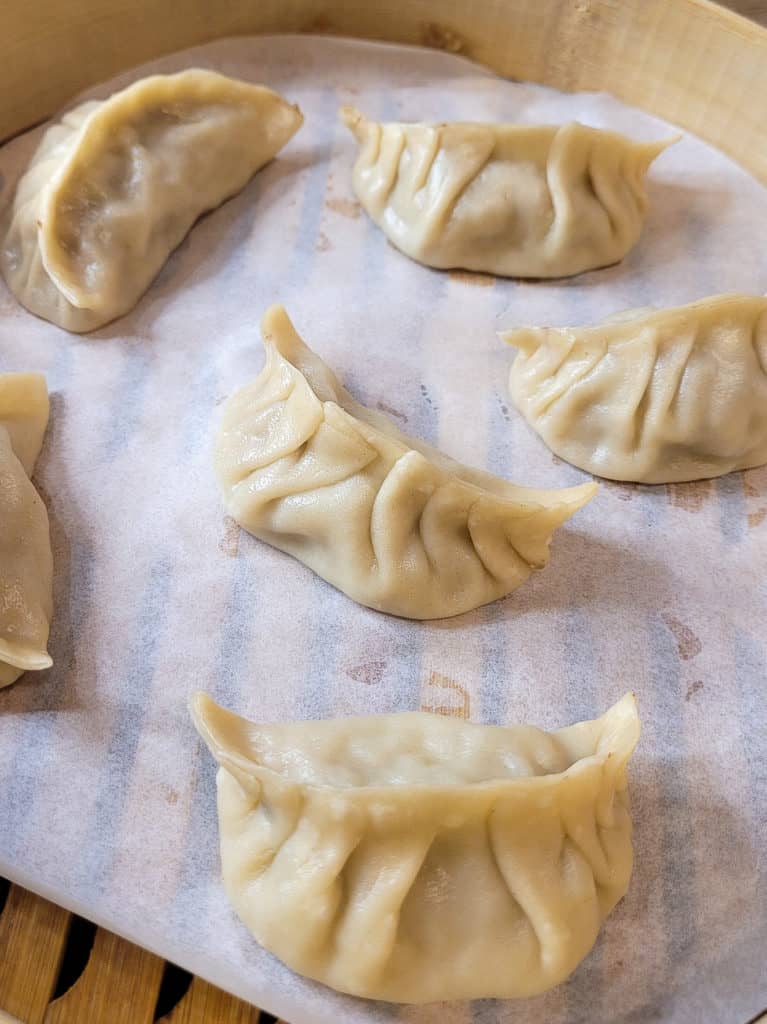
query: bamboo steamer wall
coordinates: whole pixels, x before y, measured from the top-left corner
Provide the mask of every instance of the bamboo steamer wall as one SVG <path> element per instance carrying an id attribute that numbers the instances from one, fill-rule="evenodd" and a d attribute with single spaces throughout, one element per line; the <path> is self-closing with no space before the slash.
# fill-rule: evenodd
<path id="1" fill-rule="evenodd" d="M 171 0 L 0 0 L 0 140 L 43 120 L 80 90 L 131 66 L 165 53 L 224 36 L 276 32 L 319 32 L 426 45 L 469 56 L 505 76 L 545 83 L 564 90 L 603 89 L 680 125 L 722 148 L 767 185 L 767 30 L 707 0 Z M 754 15 L 756 5 L 754 0 L 740 0 L 742 8 Z"/>

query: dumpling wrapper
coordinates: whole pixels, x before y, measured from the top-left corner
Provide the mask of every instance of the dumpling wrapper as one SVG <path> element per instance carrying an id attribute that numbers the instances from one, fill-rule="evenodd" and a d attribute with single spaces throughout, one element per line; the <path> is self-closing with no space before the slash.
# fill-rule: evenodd
<path id="1" fill-rule="evenodd" d="M 629 693 L 602 717 L 548 734 L 530 726 L 507 728 L 477 725 L 440 715 L 410 713 L 261 726 L 222 709 L 202 693 L 190 705 L 195 724 L 220 766 L 217 777 L 221 857 L 224 886 L 234 909 L 259 942 L 297 972 L 353 995 L 399 1002 L 534 996 L 565 980 L 592 948 L 602 922 L 628 889 L 633 861 L 626 767 L 640 735 L 635 698 Z"/>
<path id="2" fill-rule="evenodd" d="M 267 355 L 266 364 L 258 378 L 227 401 L 215 446 L 215 468 L 228 513 L 251 534 L 294 556 L 359 603 L 392 614 L 420 620 L 455 615 L 504 596 L 524 582 L 533 570 L 547 565 L 551 533 L 589 500 L 598 489 L 592 483 L 560 490 L 540 490 L 518 487 L 490 474 L 465 467 L 427 445 L 400 432 L 385 416 L 359 405 L 345 390 L 327 366 L 304 344 L 281 306 L 268 309 L 261 324 Z"/>
<path id="3" fill-rule="evenodd" d="M 37 374 L 0 374 L 0 688 L 13 683 L 24 671 L 45 669 L 53 665 L 46 648 L 52 611 L 52 558 L 47 510 L 30 480 L 41 447 L 49 416 L 49 402 L 45 378 Z"/>
<path id="4" fill-rule="evenodd" d="M 679 137 L 652 143 L 638 143 L 622 135 L 573 123 L 558 127 L 464 122 L 433 124 L 375 123 L 347 105 L 340 114 L 361 147 L 353 171 L 353 190 L 365 210 L 395 246 L 416 261 L 438 269 L 459 268 L 502 276 L 545 278 L 568 276 L 619 262 L 639 239 L 647 208 L 644 178 L 651 161 Z"/>
<path id="5" fill-rule="evenodd" d="M 710 478 L 767 463 L 767 297 L 732 294 L 710 297 L 678 308 L 627 310 L 594 326 L 561 328 L 515 329 L 500 336 L 519 350 L 510 373 L 510 392 L 516 407 L 553 452 L 581 469 L 609 479 L 655 484 Z"/>
<path id="6" fill-rule="evenodd" d="M 49 129 L 21 181 L 0 229 L 0 266 L 11 291 L 28 310 L 70 331 L 85 333 L 130 311 L 196 220 L 241 190 L 251 177 L 285 145 L 304 121 L 300 111 L 268 88 L 231 79 L 208 70 L 193 69 L 172 75 L 146 77 L 104 101 L 88 101 L 64 115 L 60 123 Z"/>

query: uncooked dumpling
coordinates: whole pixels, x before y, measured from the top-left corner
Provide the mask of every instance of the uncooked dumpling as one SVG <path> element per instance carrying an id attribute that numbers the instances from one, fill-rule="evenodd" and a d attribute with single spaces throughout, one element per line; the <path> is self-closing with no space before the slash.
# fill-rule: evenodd
<path id="1" fill-rule="evenodd" d="M 30 479 L 41 447 L 49 416 L 49 403 L 45 379 L 37 374 L 0 374 L 0 688 L 14 682 L 24 671 L 45 669 L 53 665 L 46 649 L 52 610 L 52 559 L 47 511 Z"/>
<path id="2" fill-rule="evenodd" d="M 674 140 L 642 144 L 616 133 L 572 123 L 560 127 L 481 123 L 411 124 L 370 122 L 352 107 L 343 107 L 341 115 L 361 146 L 353 173 L 353 188 L 363 207 L 395 246 L 417 261 L 436 268 L 463 268 L 502 276 L 547 278 L 571 275 L 620 261 L 639 239 L 647 208 L 644 178 L 651 161 Z"/>
<path id="3" fill-rule="evenodd" d="M 259 942 L 296 971 L 355 996 L 414 1003 L 448 999 L 533 997 L 564 980 L 592 948 L 602 922 L 627 890 L 632 868 L 631 822 L 628 808 L 626 767 L 640 734 L 635 698 L 629 693 L 601 718 L 549 734 L 529 726 L 505 728 L 478 725 L 439 715 L 411 713 L 261 726 L 233 714 L 199 693 L 191 702 L 195 724 L 220 766 L 217 781 L 223 882 L 232 905 Z"/>
<path id="4" fill-rule="evenodd" d="M 767 463 L 767 298 L 734 294 L 716 296 L 673 309 L 642 309 L 620 314 L 591 327 L 516 329 L 501 336 L 519 350 L 510 373 L 510 391 L 516 406 L 554 453 L 582 469 L 607 478 L 653 484 L 703 479 Z"/>
<path id="5" fill-rule="evenodd" d="M 73 332 L 90 331 L 130 311 L 198 217 L 240 191 L 251 177 L 283 147 L 303 123 L 300 112 L 271 90 L 194 68 L 174 75 L 146 77 L 104 101 L 88 101 L 65 115 L 61 122 L 48 130 L 18 188 L 0 231 L 0 264 L 10 289 L 28 310 Z"/>
<path id="6" fill-rule="evenodd" d="M 552 532 L 595 494 L 594 484 L 553 491 L 520 488 L 488 473 L 468 469 L 428 446 L 401 433 L 386 417 L 357 404 L 326 366 L 301 340 L 282 307 L 271 307 L 261 323 L 268 360 L 258 378 L 227 401 L 215 449 L 216 472 L 229 514 L 252 534 L 293 555 L 359 603 L 400 616 L 423 619 L 455 615 L 506 595 L 547 563 Z"/>

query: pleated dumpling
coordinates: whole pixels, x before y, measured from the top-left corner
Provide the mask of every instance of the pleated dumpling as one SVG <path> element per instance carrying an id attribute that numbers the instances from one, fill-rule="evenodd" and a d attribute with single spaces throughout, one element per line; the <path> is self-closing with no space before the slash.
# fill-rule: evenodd
<path id="1" fill-rule="evenodd" d="M 0 688 L 14 682 L 24 671 L 45 669 L 53 665 L 46 648 L 52 611 L 52 558 L 47 510 L 30 480 L 41 447 L 49 416 L 49 402 L 45 379 L 37 374 L 0 374 Z"/>
<path id="2" fill-rule="evenodd" d="M 605 478 L 654 484 L 709 478 L 767 463 L 767 297 L 730 294 L 711 297 L 672 309 L 642 309 L 619 314 L 592 327 L 516 329 L 502 334 L 503 339 L 519 350 L 510 373 L 510 392 L 516 406 L 553 452 L 572 464 Z"/>
<path id="3" fill-rule="evenodd" d="M 547 278 L 572 275 L 620 261 L 639 239 L 647 209 L 644 178 L 651 161 L 674 140 L 640 144 L 622 135 L 573 123 L 559 127 L 482 123 L 414 124 L 370 122 L 350 106 L 340 113 L 361 146 L 353 172 L 353 188 L 362 206 L 395 246 L 416 261 L 438 269 L 461 268 L 503 276 Z"/>
<path id="4" fill-rule="evenodd" d="M 635 699 L 630 693 L 600 718 L 548 734 L 533 727 L 493 728 L 425 712 L 258 726 L 217 706 L 203 693 L 191 702 L 195 724 L 220 766 L 217 781 L 223 883 L 233 907 L 260 943 L 296 971 L 353 995 L 409 1003 L 454 999 L 529 997 L 563 982 L 592 948 L 602 922 L 627 890 L 632 868 L 631 821 L 628 808 L 626 767 L 640 734 Z"/>
<path id="5" fill-rule="evenodd" d="M 258 378 L 227 401 L 215 447 L 215 465 L 228 513 L 250 533 L 293 555 L 359 603 L 403 617 L 425 619 L 455 615 L 506 595 L 547 563 L 552 532 L 595 494 L 594 484 L 553 491 L 520 488 L 494 476 L 462 466 L 436 450 L 401 433 L 385 416 L 357 404 L 326 366 L 301 340 L 282 307 L 271 307 L 261 323 L 268 360 Z"/>
<path id="6" fill-rule="evenodd" d="M 0 265 L 10 289 L 28 310 L 72 332 L 90 331 L 130 311 L 198 217 L 241 190 L 254 173 L 275 156 L 303 123 L 300 112 L 271 90 L 196 68 L 172 75 L 146 77 L 104 101 L 85 102 L 73 110 L 47 132 L 18 188 L 0 230 Z"/>

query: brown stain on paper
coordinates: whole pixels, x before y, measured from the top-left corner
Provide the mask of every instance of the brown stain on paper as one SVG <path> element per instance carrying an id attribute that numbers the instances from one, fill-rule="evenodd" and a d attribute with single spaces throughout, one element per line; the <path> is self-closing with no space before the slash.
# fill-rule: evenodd
<path id="1" fill-rule="evenodd" d="M 421 702 L 420 711 L 429 712 L 451 717 L 455 717 L 468 720 L 470 716 L 470 695 L 466 687 L 441 673 L 432 671 L 427 682 L 427 686 L 457 694 L 459 699 L 459 703 L 441 704 Z"/>
<path id="2" fill-rule="evenodd" d="M 380 683 L 383 677 L 387 664 L 386 660 L 380 659 L 365 661 L 346 667 L 345 672 L 352 679 L 367 685 L 374 685 Z"/>
<path id="3" fill-rule="evenodd" d="M 674 637 L 678 647 L 679 655 L 682 660 L 689 660 L 697 656 L 702 650 L 702 643 L 694 632 L 671 613 L 662 613 L 661 618 Z"/>
<path id="4" fill-rule="evenodd" d="M 742 474 L 742 482 L 744 494 L 748 497 L 752 497 L 759 498 L 763 496 L 765 489 L 761 486 L 761 482 L 760 478 L 763 474 L 764 466 L 757 469 L 744 471 Z"/>
<path id="5" fill-rule="evenodd" d="M 376 408 L 381 411 L 390 416 L 392 416 L 406 423 L 408 422 L 408 417 L 393 407 L 382 401 L 376 402 Z"/>
<path id="6" fill-rule="evenodd" d="M 166 802 L 168 804 L 172 806 L 178 802 L 179 798 L 179 793 L 175 788 L 166 783 L 161 783 L 161 791 Z"/>
<path id="7" fill-rule="evenodd" d="M 325 204 L 330 210 L 350 219 L 358 219 L 361 214 L 361 206 L 359 202 L 343 198 L 328 198 Z"/>
<path id="8" fill-rule="evenodd" d="M 685 695 L 685 701 L 689 702 L 693 696 L 701 690 L 705 686 L 701 680 L 696 680 L 689 686 Z"/>
<path id="9" fill-rule="evenodd" d="M 630 502 L 637 495 L 638 485 L 634 484 L 604 480 L 599 480 L 600 486 L 620 500 L 624 502 Z"/>
<path id="10" fill-rule="evenodd" d="M 692 513 L 696 513 L 702 510 L 713 491 L 713 483 L 710 479 L 685 483 L 665 484 L 668 503 L 673 507 Z"/>
<path id="11" fill-rule="evenodd" d="M 234 519 L 228 516 L 224 516 L 223 520 L 224 528 L 224 534 L 220 539 L 218 545 L 220 550 L 229 557 L 236 557 L 238 553 L 240 532 L 240 528 Z"/>
<path id="12" fill-rule="evenodd" d="M 763 504 L 767 499 L 767 467 L 760 467 L 742 472 L 742 483 L 744 495 L 748 505 L 752 505 L 754 498 L 761 506 L 757 508 L 750 508 L 747 512 L 747 523 L 750 530 L 762 525 L 767 519 L 767 504 Z"/>

